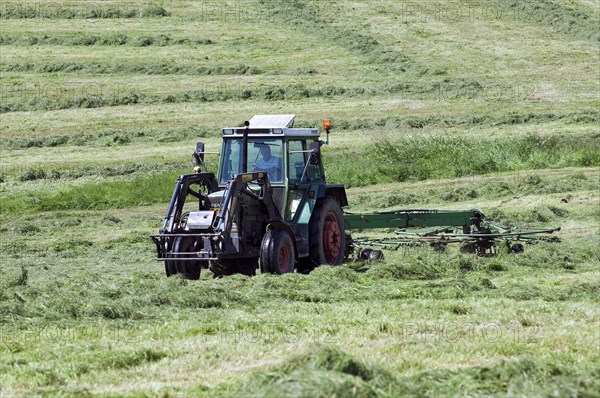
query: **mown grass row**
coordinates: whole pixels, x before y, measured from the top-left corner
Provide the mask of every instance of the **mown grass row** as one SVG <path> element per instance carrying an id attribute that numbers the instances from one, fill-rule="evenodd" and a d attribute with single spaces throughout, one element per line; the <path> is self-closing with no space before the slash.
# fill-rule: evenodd
<path id="1" fill-rule="evenodd" d="M 493 2 L 498 7 L 497 10 L 508 10 L 504 13 L 516 21 L 527 23 L 536 26 L 545 26 L 559 33 L 576 38 L 588 40 L 597 42 L 600 41 L 600 32 L 597 27 L 598 23 L 598 15 L 589 14 L 568 4 L 564 4 L 550 0 L 532 0 L 525 2 L 514 0 L 505 1 L 503 0 L 497 0 Z"/>
<path id="2" fill-rule="evenodd" d="M 40 136 L 24 136 L 16 138 L 3 140 L 0 143 L 0 148 L 5 149 L 50 148 L 64 146 L 93 146 L 97 147 L 116 146 L 147 142 L 150 140 L 160 143 L 178 142 L 194 138 L 213 137 L 220 134 L 220 130 L 213 127 L 192 125 L 178 128 L 168 128 L 155 131 L 106 129 L 95 133 L 62 135 Z"/>
<path id="3" fill-rule="evenodd" d="M 348 354 L 339 348 L 327 347 L 315 347 L 308 353 L 290 358 L 282 364 L 261 371 L 257 371 L 237 382 L 219 385 L 216 390 L 207 391 L 211 394 L 231 396 L 244 395 L 271 397 L 282 396 L 291 396 L 300 391 L 307 396 L 318 397 L 340 396 L 381 397 L 416 396 L 458 396 L 463 395 L 476 396 L 511 395 L 514 390 L 526 396 L 575 395 L 594 395 L 600 388 L 600 382 L 596 381 L 600 373 L 592 365 L 592 361 L 587 361 L 583 367 L 574 356 L 564 357 L 553 357 L 542 359 L 532 356 L 511 360 L 504 360 L 489 366 L 475 366 L 462 369 L 444 369 L 425 371 L 409 376 L 399 377 L 379 366 Z M 199 387 L 196 393 L 200 395 L 206 394 L 206 390 Z"/>
<path id="4" fill-rule="evenodd" d="M 396 83 L 373 86 L 346 87 L 333 84 L 327 84 L 312 86 L 302 83 L 284 84 L 257 83 L 207 86 L 199 90 L 188 90 L 157 94 L 138 89 L 135 85 L 126 87 L 117 93 L 103 91 L 98 87 L 90 85 L 90 90 L 82 94 L 69 92 L 67 87 L 61 90 L 61 86 L 51 87 L 57 91 L 46 95 L 32 95 L 26 90 L 22 92 L 19 85 L 7 85 L 6 95 L 0 105 L 0 113 L 43 110 L 55 110 L 75 108 L 96 108 L 121 105 L 202 102 L 257 100 L 266 101 L 299 100 L 312 98 L 333 97 L 348 98 L 364 96 L 380 96 L 395 95 L 406 101 L 426 101 L 456 103 L 526 103 L 534 101 L 535 89 L 517 95 L 510 84 L 495 83 L 491 85 L 468 79 L 434 79 L 423 82 Z M 234 66 L 194 66 L 165 63 L 145 64 L 122 64 L 106 65 L 60 62 L 48 64 L 7 64 L 5 68 L 40 68 L 46 71 L 115 73 L 120 72 L 152 74 L 185 73 L 204 75 L 254 75 L 263 73 L 263 70 L 255 66 L 242 64 Z M 297 70 L 293 74 L 305 73 Z"/>
<path id="5" fill-rule="evenodd" d="M 346 130 L 355 130 L 385 128 L 385 129 L 400 128 L 422 129 L 428 127 L 437 127 L 444 128 L 478 126 L 504 126 L 541 123 L 556 121 L 561 121 L 567 124 L 600 122 L 600 112 L 591 108 L 577 112 L 567 113 L 549 112 L 527 113 L 511 112 L 500 115 L 489 114 L 462 116 L 448 114 L 420 116 L 411 115 L 397 116 L 389 116 L 377 119 L 364 118 L 354 119 L 334 119 L 335 129 Z M 299 121 L 296 125 L 304 127 L 311 127 L 322 124 L 318 119 L 311 121 Z"/>
<path id="6" fill-rule="evenodd" d="M 458 116 L 451 115 L 419 116 L 408 115 L 404 116 L 389 116 L 377 119 L 367 118 L 348 119 L 336 118 L 334 122 L 336 131 L 347 131 L 384 129 L 388 131 L 395 129 L 423 129 L 429 127 L 449 128 L 479 126 L 486 127 L 533 124 L 560 121 L 567 125 L 596 123 L 600 122 L 600 112 L 592 110 L 578 112 L 566 113 L 511 113 L 498 116 L 492 115 Z M 177 142 L 194 138 L 211 137 L 220 135 L 220 131 L 213 126 L 207 126 L 194 125 L 176 128 L 168 128 L 157 131 L 105 129 L 95 133 L 62 135 L 34 136 L 30 135 L 7 139 L 3 139 L 0 143 L 1 150 L 69 146 L 104 146 L 125 145 L 142 142 L 152 139 L 160 143 Z M 296 123 L 297 127 L 311 128 L 321 124 L 322 120 L 301 120 Z M 240 120 L 239 125 L 243 125 L 243 120 Z"/>
<path id="7" fill-rule="evenodd" d="M 146 93 L 139 90 L 134 86 L 117 94 L 92 91 L 85 95 L 61 95 L 60 89 L 51 95 L 34 96 L 30 100 L 26 92 L 21 95 L 18 84 L 14 88 L 15 98 L 10 98 L 7 94 L 0 106 L 0 113 L 41 110 L 55 110 L 75 108 L 94 108 L 123 105 L 172 103 L 256 100 L 275 101 L 339 96 L 348 97 L 399 94 L 418 100 L 424 96 L 435 100 L 441 86 L 452 88 L 448 97 L 441 97 L 437 100 L 460 101 L 479 101 L 482 97 L 478 94 L 484 90 L 484 86 L 478 82 L 462 79 L 454 81 L 432 81 L 421 84 L 397 83 L 380 87 L 346 87 L 329 84 L 325 85 L 309 86 L 301 83 L 276 85 L 266 83 L 262 84 L 222 86 L 216 85 L 197 90 L 189 90 L 162 94 Z M 173 71 L 177 73 L 191 71 L 195 74 L 261 74 L 261 70 L 253 66 L 245 65 L 222 67 L 185 66 L 160 63 L 151 65 L 125 64 L 110 66 L 59 63 L 39 66 L 48 70 L 75 71 L 89 68 L 110 73 L 121 67 L 131 72 L 157 74 Z M 15 68 L 37 68 L 34 63 L 23 66 L 15 64 Z M 506 100 L 513 101 L 514 97 Z"/>
<path id="8" fill-rule="evenodd" d="M 104 5 L 100 3 L 92 3 L 86 6 L 84 3 L 54 2 L 48 4 L 35 2 L 8 2 L 0 7 L 0 18 L 5 19 L 88 19 L 157 18 L 169 16 L 171 14 L 162 7 L 156 4 L 140 3 L 135 3 L 118 5 L 116 3 Z"/>
<path id="9" fill-rule="evenodd" d="M 133 36 L 121 33 L 115 34 L 104 35 L 80 33 L 69 35 L 54 35 L 50 36 L 46 34 L 40 35 L 22 35 L 16 36 L 0 35 L 0 45 L 23 46 L 55 45 L 66 46 L 122 46 L 126 45 L 136 47 L 158 46 L 161 47 L 175 45 L 208 45 L 215 44 L 214 40 L 203 38 L 186 38 L 188 37 L 175 38 L 168 34 L 147 35 Z"/>
<path id="10" fill-rule="evenodd" d="M 507 273 L 522 272 L 525 267 L 540 273 L 557 273 L 574 274 L 593 271 L 593 264 L 599 260 L 591 242 L 540 243 L 526 247 L 524 254 L 501 254 L 497 258 L 483 258 L 461 253 L 455 248 L 440 254 L 427 247 L 407 250 L 400 255 L 391 255 L 385 262 L 368 264 L 354 263 L 340 267 L 319 267 L 309 275 L 297 274 L 282 277 L 263 273 L 250 279 L 241 275 L 214 281 L 207 274 L 201 282 L 189 282 L 178 277 L 166 278 L 162 272 L 131 271 L 131 267 L 118 265 L 110 274 L 88 265 L 93 255 L 101 259 L 121 257 L 121 263 L 139 262 L 146 263 L 153 258 L 153 248 L 146 233 L 138 239 L 122 241 L 115 245 L 80 248 L 72 247 L 67 250 L 46 250 L 31 247 L 32 257 L 24 249 L 17 255 L 3 253 L 2 288 L 0 295 L 0 323 L 20 319 L 42 322 L 66 320 L 115 319 L 149 320 L 162 318 L 169 307 L 181 311 L 211 308 L 243 308 L 254 303 L 283 301 L 305 303 L 367 302 L 373 300 L 449 300 L 470 298 L 485 299 L 540 300 L 548 302 L 594 302 L 600 290 L 599 281 L 577 279 L 564 284 L 531 286 L 515 280 L 498 285 L 494 280 Z M 57 265 L 64 266 L 68 264 L 74 272 L 57 278 Z M 469 308 L 447 308 L 450 313 L 469 313 Z M 77 226 L 70 228 L 74 234 Z M 354 272 L 358 266 L 362 272 Z M 14 263 L 21 264 L 20 270 Z"/>
<path id="11" fill-rule="evenodd" d="M 112 106 L 143 104 L 153 104 L 199 102 L 210 102 L 256 100 L 266 100 L 271 101 L 325 97 L 363 95 L 368 91 L 362 88 L 355 88 L 347 89 L 342 87 L 331 85 L 315 88 L 309 88 L 303 85 L 292 85 L 288 86 L 270 85 L 244 86 L 240 85 L 232 88 L 225 88 L 217 86 L 199 90 L 192 90 L 182 91 L 165 94 L 154 94 L 132 91 L 115 94 L 110 93 L 106 94 L 101 93 L 89 95 L 73 96 L 65 95 L 43 96 L 37 97 L 24 101 L 17 98 L 13 100 L 9 98 L 0 105 L 0 113 L 27 111 L 54 110 L 77 108 L 98 108 Z M 240 68 L 230 67 L 213 69 L 209 67 L 206 72 L 234 73 L 238 72 L 253 71 L 260 72 L 243 64 Z M 166 66 L 157 65 L 158 68 L 179 68 L 176 66 Z M 195 67 L 195 71 L 203 71 L 202 67 Z"/>
<path id="12" fill-rule="evenodd" d="M 72 62 L 42 63 L 26 63 L 5 63 L 0 67 L 0 71 L 9 72 L 62 73 L 103 74 L 117 74 L 121 73 L 149 75 L 168 75 L 175 74 L 198 75 L 204 76 L 209 75 L 257 75 L 265 72 L 254 66 L 245 65 L 241 64 L 233 66 L 211 66 L 179 65 L 167 62 L 147 64 L 123 63 L 104 65 L 95 63 L 91 64 Z"/>
<path id="13" fill-rule="evenodd" d="M 447 202 L 454 203 L 478 199 L 482 200 L 531 195 L 546 195 L 558 193 L 567 193 L 579 191 L 592 191 L 600 189 L 600 181 L 594 178 L 589 178 L 583 173 L 572 173 L 558 177 L 539 176 L 535 171 L 520 171 L 513 175 L 502 178 L 496 178 L 483 175 L 474 176 L 469 180 L 457 186 L 450 184 L 446 186 L 433 186 L 423 187 L 418 190 L 407 190 L 391 192 L 372 193 L 367 190 L 353 198 L 353 205 L 361 207 L 366 205 L 378 208 L 386 208 L 411 205 Z M 565 202 L 569 202 L 569 196 L 565 195 Z"/>
<path id="14" fill-rule="evenodd" d="M 96 166 L 88 165 L 73 167 L 39 168 L 31 169 L 23 172 L 17 176 L 17 180 L 21 182 L 27 181 L 44 180 L 69 180 L 76 179 L 88 176 L 101 177 L 109 177 L 145 174 L 151 173 L 164 172 L 168 170 L 184 170 L 190 166 L 189 164 L 176 163 L 162 164 L 135 163 L 129 162 L 118 164 L 110 166 Z"/>

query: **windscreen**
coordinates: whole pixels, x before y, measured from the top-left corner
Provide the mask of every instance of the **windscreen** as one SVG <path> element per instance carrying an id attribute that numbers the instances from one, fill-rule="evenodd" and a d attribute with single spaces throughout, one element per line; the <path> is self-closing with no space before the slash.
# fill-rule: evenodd
<path id="1" fill-rule="evenodd" d="M 248 172 L 262 171 L 267 172 L 270 182 L 275 183 L 283 182 L 283 142 L 281 139 L 259 138 L 248 138 L 248 161 L 247 168 Z M 242 139 L 226 139 L 225 144 L 223 158 L 221 162 L 220 175 L 220 182 L 224 183 L 236 175 L 242 172 L 242 149 L 243 143 Z"/>

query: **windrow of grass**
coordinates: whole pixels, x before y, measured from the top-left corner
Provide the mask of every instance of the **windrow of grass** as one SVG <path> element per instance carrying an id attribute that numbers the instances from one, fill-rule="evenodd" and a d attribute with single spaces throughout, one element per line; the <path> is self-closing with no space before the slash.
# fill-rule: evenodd
<path id="1" fill-rule="evenodd" d="M 432 127 L 439 128 L 454 128 L 478 126 L 490 127 L 535 124 L 559 121 L 567 125 L 600 123 L 600 112 L 593 110 L 585 110 L 580 112 L 560 113 L 511 113 L 499 116 L 491 115 L 457 116 L 452 115 L 420 116 L 409 115 L 401 116 L 389 116 L 377 119 L 369 118 L 360 118 L 354 119 L 336 118 L 334 122 L 336 131 L 377 130 L 381 129 L 389 132 L 395 129 L 404 129 L 419 130 Z M 94 133 L 72 134 L 57 134 L 38 136 L 30 134 L 8 139 L 3 139 L 0 143 L 0 149 L 18 149 L 67 146 L 95 146 L 99 147 L 140 143 L 154 140 L 159 143 L 176 142 L 197 138 L 218 136 L 221 132 L 213 126 L 203 125 L 194 125 L 174 128 L 162 128 L 154 130 L 105 129 Z M 307 120 L 296 123 L 297 127 L 305 127 L 310 128 L 321 124 L 320 120 Z M 242 119 L 236 125 L 243 125 Z"/>
<path id="2" fill-rule="evenodd" d="M 20 98 L 17 84 L 14 98 L 6 96 L 0 106 L 0 113 L 25 111 L 54 110 L 77 108 L 95 108 L 124 105 L 174 103 L 258 100 L 273 101 L 298 100 L 311 98 L 373 96 L 399 94 L 416 100 L 431 97 L 436 99 L 441 87 L 451 88 L 446 101 L 472 101 L 484 97 L 485 85 L 476 81 L 461 78 L 457 79 L 432 80 L 422 84 L 398 83 L 367 87 L 347 87 L 331 84 L 308 86 L 302 83 L 274 85 L 268 82 L 249 85 L 235 85 L 231 88 L 176 91 L 168 93 L 158 93 L 144 92 L 133 87 L 118 93 L 89 93 L 73 95 L 53 95 L 35 97 L 28 101 Z M 158 63 L 149 65 L 129 64 L 106 65 L 71 63 L 31 64 L 7 64 L 5 68 L 40 68 L 46 71 L 83 71 L 102 73 L 114 73 L 119 72 L 153 74 L 182 73 L 188 72 L 202 75 L 261 74 L 262 70 L 257 67 L 248 65 L 206 67 Z M 512 98 L 498 98 L 499 101 L 512 101 Z"/>
<path id="3" fill-rule="evenodd" d="M 136 130 L 105 129 L 94 133 L 40 136 L 27 135 L 16 138 L 3 140 L 0 143 L 0 148 L 8 150 L 13 149 L 42 148 L 48 148 L 64 146 L 83 146 L 88 147 L 92 146 L 96 147 L 117 146 L 147 142 L 150 140 L 159 143 L 179 142 L 191 139 L 197 139 L 205 137 L 215 137 L 220 134 L 220 130 L 207 126 L 199 126 L 198 125 L 173 128 L 166 128 L 152 131 Z"/>
<path id="4" fill-rule="evenodd" d="M 152 271 L 140 271 L 138 265 L 150 266 L 154 250 L 147 234 L 141 234 L 111 242 L 83 244 L 75 238 L 54 243 L 48 249 L 37 244 L 19 248 L 10 244 L 3 256 L 8 265 L 1 270 L 0 324 L 22 320 L 34 324 L 57 321 L 126 319 L 137 320 L 160 320 L 172 309 L 182 314 L 210 308 L 237 309 L 247 308 L 260 303 L 337 303 L 399 300 L 408 303 L 416 300 L 505 299 L 520 301 L 538 300 L 555 303 L 576 301 L 595 302 L 600 291 L 600 281 L 585 278 L 593 271 L 593 266 L 599 259 L 592 242 L 540 243 L 526 246 L 524 254 L 507 254 L 501 249 L 499 257 L 485 258 L 459 253 L 456 247 L 438 254 L 428 247 L 407 249 L 400 253 L 388 252 L 388 259 L 381 263 L 353 263 L 338 267 L 319 267 L 309 275 L 297 274 L 282 276 L 263 274 L 250 278 L 239 275 L 229 278 L 213 280 L 206 274 L 200 282 L 186 280 L 176 277 L 166 278 L 158 266 Z M 540 276 L 549 278 L 545 284 L 530 285 L 524 282 L 522 277 L 533 270 Z M 104 262 L 114 257 L 122 260 L 105 269 L 89 266 L 92 257 Z M 466 314 L 471 311 L 468 305 L 461 308 L 448 308 L 449 313 Z M 61 268 L 67 265 L 72 272 L 63 275 Z M 81 226 L 71 225 L 68 229 L 74 233 Z M 560 283 L 552 282 L 557 278 L 561 279 Z"/>
<path id="5" fill-rule="evenodd" d="M 171 62 L 138 64 L 134 63 L 106 64 L 69 62 L 35 63 L 21 62 L 19 63 L 3 63 L 0 67 L 0 71 L 7 72 L 66 73 L 76 73 L 89 75 L 108 74 L 123 74 L 158 75 L 171 75 L 178 74 L 208 76 L 209 75 L 258 75 L 265 72 L 257 67 L 241 64 L 233 66 L 208 66 L 186 65 L 178 65 Z"/>
<path id="6" fill-rule="evenodd" d="M 403 116 L 389 116 L 377 119 L 369 118 L 359 118 L 353 119 L 335 118 L 335 130 L 340 132 L 361 130 L 386 131 L 388 136 L 396 129 L 407 135 L 412 131 L 421 132 L 428 128 L 467 128 L 477 126 L 485 127 L 512 126 L 524 126 L 549 122 L 562 122 L 565 126 L 580 125 L 587 125 L 591 127 L 600 122 L 600 112 L 592 110 L 578 112 L 560 113 L 511 113 L 504 115 L 489 115 L 459 116 L 450 115 L 424 116 L 407 115 Z M 0 149 L 10 150 L 15 149 L 40 148 L 68 146 L 92 146 L 96 147 L 117 146 L 144 143 L 153 140 L 159 143 L 178 142 L 207 137 L 217 137 L 220 133 L 220 129 L 215 129 L 214 125 L 197 125 L 178 127 L 159 127 L 151 130 L 141 129 L 121 129 L 111 128 L 98 131 L 72 134 L 54 134 L 38 135 L 31 133 L 21 135 L 14 138 L 6 138 L 0 141 Z M 316 120 L 297 121 L 297 127 L 312 127 L 320 125 L 322 121 Z M 243 120 L 239 120 L 235 125 L 243 125 Z"/>
<path id="7" fill-rule="evenodd" d="M 203 38 L 173 37 L 169 34 L 143 35 L 135 36 L 122 33 L 114 34 L 99 34 L 75 33 L 68 35 L 50 35 L 46 34 L 40 35 L 0 35 L 0 45 L 23 46 L 40 46 L 44 45 L 59 46 L 124 46 L 124 45 L 136 47 L 157 46 L 161 47 L 173 45 L 208 45 L 215 44 L 214 40 Z M 17 69 L 7 69 L 10 70 L 19 70 Z"/>
<path id="8" fill-rule="evenodd" d="M 0 18 L 6 19 L 106 19 L 159 18 L 169 16 L 169 12 L 162 7 L 156 4 L 142 3 L 118 4 L 116 3 L 104 5 L 100 3 L 91 3 L 87 5 L 83 2 L 52 2 L 48 3 L 34 2 L 8 2 L 0 7 Z"/>
<path id="9" fill-rule="evenodd" d="M 500 115 L 489 114 L 464 116 L 447 114 L 419 116 L 414 115 L 392 116 L 376 119 L 369 118 L 351 119 L 335 119 L 335 130 L 355 130 L 384 128 L 388 129 L 401 128 L 422 129 L 429 127 L 447 128 L 477 126 L 504 126 L 543 123 L 554 121 L 560 121 L 566 124 L 589 123 L 595 123 L 600 122 L 600 112 L 592 109 L 582 110 L 583 111 L 569 113 L 549 112 L 511 112 Z M 321 121 L 313 120 L 311 121 L 299 121 L 298 126 L 305 127 L 312 127 L 320 125 Z"/>
<path id="10" fill-rule="evenodd" d="M 574 395 L 581 396 L 594 395 L 600 387 L 598 380 L 600 372 L 591 365 L 592 361 L 587 361 L 584 366 L 574 365 L 579 361 L 574 357 L 563 358 L 556 356 L 540 359 L 530 355 L 516 360 L 503 360 L 493 365 L 468 367 L 463 369 L 443 369 L 420 372 L 410 376 L 398 377 L 383 368 L 348 354 L 338 348 L 317 346 L 305 354 L 290 358 L 282 364 L 261 371 L 257 371 L 237 382 L 222 384 L 209 394 L 232 396 L 244 395 L 268 397 L 294 396 L 300 392 L 305 396 L 318 397 L 345 396 L 376 397 L 421 396 L 429 397 L 442 396 L 471 396 L 512 395 L 512 391 L 518 391 L 525 396 L 563 396 Z M 197 389 L 200 395 L 207 390 Z"/>
<path id="11" fill-rule="evenodd" d="M 328 160 L 325 165 L 329 182 L 342 183 L 349 187 L 401 181 L 452 178 L 510 171 L 517 171 L 558 167 L 589 167 L 600 166 L 600 141 L 593 137 L 582 137 L 568 138 L 555 136 L 529 135 L 517 138 L 474 141 L 458 137 L 438 136 L 397 139 L 384 138 L 361 151 L 345 153 L 341 156 L 325 156 Z M 120 208 L 168 202 L 177 176 L 188 171 L 170 171 L 150 175 L 138 176 L 131 181 L 105 182 L 65 187 L 56 191 L 37 190 L 32 192 L 5 195 L 0 206 L 2 212 L 33 212 L 37 211 Z M 22 172 L 21 180 L 60 178 L 60 170 L 42 170 L 32 169 Z M 456 201 L 467 197 L 474 198 L 479 195 L 475 189 L 462 190 L 438 192 L 445 200 Z M 422 198 L 418 195 L 403 197 L 388 198 L 391 205 L 415 202 Z M 535 185 L 542 182 L 534 177 L 520 186 L 511 189 L 535 191 Z M 578 185 L 592 187 L 594 182 L 586 182 L 586 176 L 575 176 L 574 181 L 581 180 Z M 509 194 L 511 187 L 500 184 L 496 194 Z M 548 187 L 547 192 L 565 192 L 569 184 L 559 187 Z"/>
<path id="12" fill-rule="evenodd" d="M 581 9 L 577 9 L 568 4 L 554 0 L 530 0 L 526 2 L 515 0 L 495 0 L 494 3 L 498 8 L 498 10 L 505 10 L 509 11 L 508 15 L 512 16 L 517 21 L 538 26 L 542 25 L 561 34 L 580 39 L 588 40 L 596 42 L 600 42 L 600 32 L 598 29 L 598 15 L 593 15 L 592 12 L 587 13 Z"/>
<path id="13" fill-rule="evenodd" d="M 100 166 L 86 165 L 75 167 L 70 167 L 40 168 L 30 169 L 19 174 L 17 178 L 19 182 L 41 180 L 71 180 L 90 176 L 97 177 L 110 177 L 145 174 L 146 175 L 153 173 L 178 170 L 179 171 L 189 168 L 189 164 L 177 163 L 142 163 L 127 162 L 108 166 Z"/>

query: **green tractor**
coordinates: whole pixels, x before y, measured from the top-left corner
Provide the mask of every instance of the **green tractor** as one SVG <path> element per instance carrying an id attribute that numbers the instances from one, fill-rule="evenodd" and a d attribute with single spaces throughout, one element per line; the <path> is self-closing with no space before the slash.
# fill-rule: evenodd
<path id="1" fill-rule="evenodd" d="M 320 264 L 340 265 L 352 249 L 347 245 L 342 207 L 349 205 L 344 186 L 327 184 L 319 148 L 329 141 L 330 121 L 323 122 L 328 140 L 321 142 L 319 128 L 292 128 L 295 115 L 257 115 L 240 128 L 224 128 L 218 175 L 207 171 L 204 160 L 204 144 L 199 142 L 193 155 L 196 161 L 195 173 L 178 177 L 163 225 L 158 234 L 151 236 L 157 247 L 157 259 L 165 262 L 166 275 L 182 274 L 186 279 L 198 279 L 202 269 L 210 269 L 216 277 L 238 273 L 253 275 L 257 271 L 281 274 L 291 272 L 309 272 Z"/>
<path id="2" fill-rule="evenodd" d="M 450 210 L 410 209 L 363 213 L 343 213 L 342 208 L 349 205 L 344 186 L 326 183 L 320 148 L 329 142 L 330 121 L 324 121 L 327 140 L 321 142 L 319 129 L 292 127 L 295 115 L 260 115 L 254 117 L 241 128 L 226 128 L 222 130 L 223 141 L 218 175 L 207 171 L 204 160 L 204 144 L 199 142 L 193 155 L 196 161 L 195 173 L 179 176 L 159 235 L 151 235 L 157 247 L 157 259 L 165 262 L 166 275 L 180 274 L 189 279 L 199 279 L 202 267 L 210 269 L 215 277 L 237 273 L 252 275 L 257 271 L 280 274 L 297 271 L 307 273 L 319 265 L 338 265 L 349 259 L 369 261 L 383 259 L 383 252 L 364 247 L 371 246 L 387 249 L 427 245 L 442 252 L 448 243 L 462 244 L 461 251 L 482 256 L 495 255 L 500 242 L 510 254 L 524 251 L 522 243 L 535 243 L 542 240 L 559 241 L 556 237 L 540 236 L 558 231 L 561 227 L 532 229 L 497 225 L 487 220 L 480 210 Z M 351 230 L 394 229 L 394 237 L 373 239 L 368 237 L 351 238 L 347 231 Z"/>

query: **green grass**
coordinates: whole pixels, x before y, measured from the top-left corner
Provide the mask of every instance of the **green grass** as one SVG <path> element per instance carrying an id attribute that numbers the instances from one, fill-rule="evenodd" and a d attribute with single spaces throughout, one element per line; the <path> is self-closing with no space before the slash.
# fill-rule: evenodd
<path id="1" fill-rule="evenodd" d="M 329 163 L 328 175 L 333 181 L 346 183 L 350 186 L 362 186 L 385 182 L 463 177 L 470 175 L 482 175 L 499 172 L 555 167 L 583 166 L 587 167 L 600 166 L 600 147 L 596 138 L 571 138 L 555 136 L 530 135 L 519 138 L 472 140 L 449 136 L 429 136 L 410 138 L 392 138 L 383 136 L 376 142 L 360 151 L 356 150 L 341 158 Z"/>
<path id="2" fill-rule="evenodd" d="M 598 134 L 598 4 L 589 0 L 551 0 L 459 2 L 465 14 L 456 18 L 457 2 L 443 1 L 413 10 L 406 1 L 256 2 L 193 2 L 184 0 L 170 3 L 62 2 L 1 5 L 0 124 L 0 395 L 15 396 L 466 396 L 599 396 L 598 343 L 600 157 Z M 318 268 L 311 274 L 235 276 L 214 279 L 204 270 L 200 282 L 166 277 L 148 235 L 159 229 L 177 175 L 191 171 L 190 156 L 196 141 L 206 141 L 208 151 L 218 151 L 220 127 L 239 126 L 254 114 L 297 113 L 296 127 L 319 127 L 322 119 L 333 119 L 331 145 L 322 148 L 328 181 L 346 184 L 352 211 L 404 208 L 479 209 L 499 225 L 560 226 L 561 242 L 526 245 L 524 253 L 485 258 L 465 254 L 450 245 L 443 254 L 426 246 L 387 251 L 385 261 Z M 214 155 L 207 160 L 214 169 L 219 161 Z"/>
<path id="3" fill-rule="evenodd" d="M 399 140 L 393 142 L 385 138 L 362 152 L 353 151 L 328 161 L 326 171 L 329 181 L 336 183 L 344 183 L 349 187 L 398 181 L 449 178 L 489 174 L 499 172 L 540 169 L 549 167 L 600 166 L 600 147 L 597 140 L 535 136 L 526 136 L 521 139 L 472 141 L 442 136 Z M 69 179 L 90 175 L 109 177 L 132 174 L 136 177 L 128 181 L 105 181 L 72 186 L 66 185 L 57 191 L 53 188 L 42 190 L 35 186 L 27 192 L 20 191 L 4 198 L 0 211 L 7 212 L 39 211 L 75 209 L 104 209 L 167 203 L 172 193 L 172 186 L 177 176 L 190 171 L 180 165 L 155 165 L 126 163 L 116 167 L 96 167 L 84 166 L 63 171 L 59 169 L 29 169 L 17 176 L 20 181 Z M 568 192 L 572 186 L 544 188 L 540 177 L 532 177 L 523 181 L 514 193 L 536 191 L 540 193 Z M 479 193 L 473 187 L 440 192 L 433 196 L 451 202 L 480 197 Z M 426 203 L 430 201 L 415 193 L 389 196 L 383 208 L 401 204 Z M 583 175 L 576 175 L 572 179 L 576 187 L 578 180 L 582 180 L 584 186 L 593 189 L 598 185 Z M 509 186 L 489 184 L 478 189 L 499 189 L 503 196 L 512 192 Z M 160 172 L 167 167 L 180 170 Z"/>

